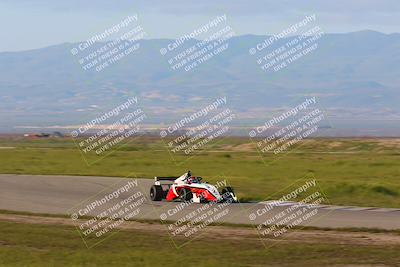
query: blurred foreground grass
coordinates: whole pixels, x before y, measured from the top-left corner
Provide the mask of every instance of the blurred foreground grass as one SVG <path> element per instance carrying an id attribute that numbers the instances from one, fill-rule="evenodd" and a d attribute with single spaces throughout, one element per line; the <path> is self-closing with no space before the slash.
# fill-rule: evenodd
<path id="1" fill-rule="evenodd" d="M 343 242 L 342 244 L 289 242 L 283 242 L 267 249 L 255 238 L 238 237 L 234 238 L 200 238 L 180 249 L 176 249 L 172 244 L 167 234 L 163 232 L 153 232 L 136 230 L 122 231 L 91 249 L 86 248 L 74 227 L 59 225 L 36 225 L 20 223 L 0 222 L 0 266 L 18 267 L 27 266 L 124 266 L 161 266 L 165 267 L 174 266 L 290 266 L 396 266 L 400 260 L 399 247 L 394 245 L 379 246 L 375 245 L 356 245 Z"/>

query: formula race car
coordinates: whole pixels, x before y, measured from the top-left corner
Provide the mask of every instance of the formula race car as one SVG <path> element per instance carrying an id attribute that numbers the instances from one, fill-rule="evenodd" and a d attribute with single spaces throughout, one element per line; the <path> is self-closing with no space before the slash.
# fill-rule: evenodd
<path id="1" fill-rule="evenodd" d="M 223 183 L 219 185 L 215 186 L 207 183 L 203 183 L 201 177 L 196 177 L 191 175 L 190 171 L 178 177 L 155 177 L 155 181 L 150 190 L 150 199 L 153 201 L 160 201 L 164 199 L 167 201 L 173 201 L 178 200 L 187 202 L 191 201 L 195 203 L 220 202 L 237 202 L 237 198 L 232 188 L 224 186 L 219 193 L 217 186 L 218 187 L 222 187 Z"/>

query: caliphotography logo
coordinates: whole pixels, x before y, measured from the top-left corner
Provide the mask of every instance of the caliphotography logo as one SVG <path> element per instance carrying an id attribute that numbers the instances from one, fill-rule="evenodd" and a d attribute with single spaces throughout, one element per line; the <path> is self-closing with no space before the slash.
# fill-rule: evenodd
<path id="1" fill-rule="evenodd" d="M 193 157 L 196 154 L 203 153 L 215 146 L 216 142 L 221 142 L 221 139 L 231 132 L 231 125 L 237 116 L 229 107 L 227 103 L 227 97 L 223 96 L 216 99 L 202 107 L 186 115 L 177 121 L 169 125 L 160 131 L 160 136 L 165 143 L 168 151 L 173 161 L 179 165 Z"/>
<path id="2" fill-rule="evenodd" d="M 263 160 L 267 164 L 271 164 L 273 163 L 287 153 L 293 152 L 299 149 L 300 146 L 305 145 L 310 137 L 315 136 L 322 131 L 324 131 L 323 125 L 330 125 L 326 117 L 325 112 L 321 109 L 317 103 L 317 98 L 314 96 L 307 98 L 293 107 L 267 120 L 262 124 L 250 130 L 248 134 L 250 138 L 256 146 L 256 148 Z"/>

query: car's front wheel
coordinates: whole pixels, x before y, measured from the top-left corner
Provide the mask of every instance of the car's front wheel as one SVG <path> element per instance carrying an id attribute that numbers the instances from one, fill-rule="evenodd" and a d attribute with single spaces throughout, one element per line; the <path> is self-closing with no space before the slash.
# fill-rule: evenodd
<path id="1" fill-rule="evenodd" d="M 232 202 L 236 202 L 236 198 L 233 188 L 228 186 L 228 187 L 223 188 L 221 192 L 221 194 L 224 200 L 227 201 Z"/>

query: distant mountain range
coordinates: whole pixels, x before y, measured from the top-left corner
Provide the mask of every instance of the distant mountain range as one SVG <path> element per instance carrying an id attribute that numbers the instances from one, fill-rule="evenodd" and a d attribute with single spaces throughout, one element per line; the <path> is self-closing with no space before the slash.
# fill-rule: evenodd
<path id="1" fill-rule="evenodd" d="M 180 117 L 186 112 L 193 111 L 220 96 L 227 96 L 229 105 L 239 116 L 240 125 L 254 125 L 299 103 L 305 97 L 311 95 L 316 96 L 319 104 L 333 120 L 339 122 L 345 120 L 358 122 L 360 127 L 364 127 L 373 120 L 393 120 L 399 122 L 400 114 L 400 34 L 385 34 L 369 31 L 341 34 L 325 34 L 318 42 L 318 48 L 277 72 L 263 71 L 257 63 L 258 55 L 265 55 L 264 50 L 252 56 L 248 50 L 269 37 L 267 36 L 246 35 L 229 38 L 226 50 L 187 72 L 182 69 L 172 70 L 167 57 L 160 54 L 160 50 L 175 40 L 161 39 L 141 40 L 139 49 L 98 73 L 93 69 L 86 71 L 78 64 L 79 57 L 72 55 L 70 51 L 79 44 L 67 43 L 30 51 L 0 53 L 0 130 L 11 129 L 16 126 L 33 125 L 43 126 L 77 124 L 99 112 L 99 108 L 105 110 L 121 103 L 129 96 L 138 96 L 140 104 L 149 114 L 149 123 L 157 123 L 167 122 Z M 269 48 L 273 50 L 288 42 L 291 38 L 278 41 Z M 186 49 L 200 41 L 188 40 L 179 51 Z M 106 43 L 98 43 L 90 49 L 96 50 Z"/>

